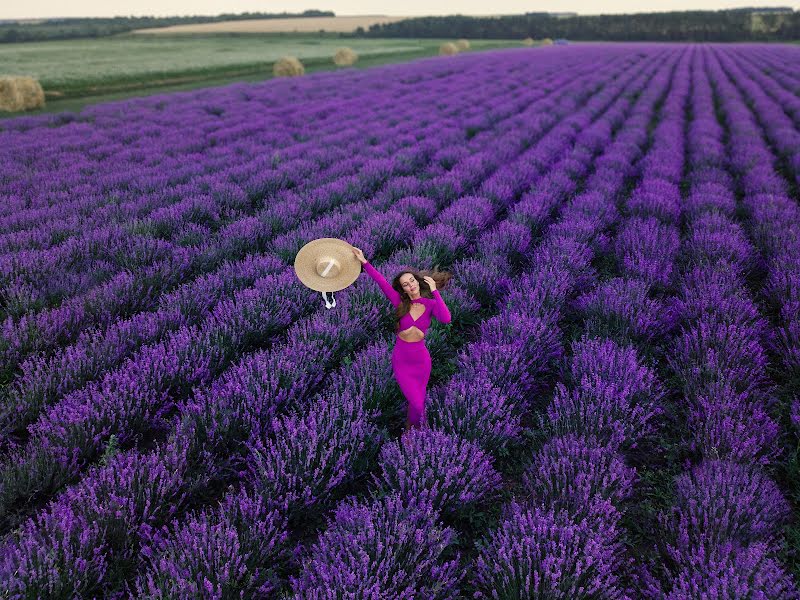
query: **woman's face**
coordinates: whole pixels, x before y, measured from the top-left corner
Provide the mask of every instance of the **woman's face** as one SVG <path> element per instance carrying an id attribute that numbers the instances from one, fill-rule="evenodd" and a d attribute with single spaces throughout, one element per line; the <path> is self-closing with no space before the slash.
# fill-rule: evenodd
<path id="1" fill-rule="evenodd" d="M 407 273 L 402 275 L 400 279 L 400 283 L 405 293 L 409 295 L 414 295 L 419 292 L 419 286 L 417 281 L 413 274 Z"/>

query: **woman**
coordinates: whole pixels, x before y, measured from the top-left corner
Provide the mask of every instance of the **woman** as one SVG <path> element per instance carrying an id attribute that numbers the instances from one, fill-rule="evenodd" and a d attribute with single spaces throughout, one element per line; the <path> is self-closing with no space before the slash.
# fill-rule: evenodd
<path id="1" fill-rule="evenodd" d="M 422 427 L 426 390 L 431 371 L 431 359 L 423 338 L 433 316 L 443 323 L 451 322 L 451 315 L 440 294 L 439 287 L 444 288 L 451 277 L 450 273 L 435 271 L 420 278 L 423 272 L 406 270 L 397 275 L 391 284 L 369 263 L 360 249 L 354 247 L 353 252 L 366 271 L 378 284 L 380 288 L 397 310 L 396 332 L 397 338 L 392 354 L 393 372 L 402 392 L 408 401 L 408 414 L 405 428 Z M 421 295 L 429 290 L 430 296 Z"/>

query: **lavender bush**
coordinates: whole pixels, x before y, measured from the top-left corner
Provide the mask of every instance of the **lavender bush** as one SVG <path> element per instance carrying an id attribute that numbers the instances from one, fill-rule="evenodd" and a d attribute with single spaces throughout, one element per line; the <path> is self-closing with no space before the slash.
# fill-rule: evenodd
<path id="1" fill-rule="evenodd" d="M 404 500 L 424 502 L 444 514 L 454 515 L 485 503 L 495 497 L 501 482 L 500 476 L 493 468 L 490 457 L 476 444 L 457 436 L 434 430 L 410 430 L 399 441 L 386 444 L 382 447 L 380 455 L 380 474 L 376 476 L 376 488 L 386 493 L 397 491 Z"/>

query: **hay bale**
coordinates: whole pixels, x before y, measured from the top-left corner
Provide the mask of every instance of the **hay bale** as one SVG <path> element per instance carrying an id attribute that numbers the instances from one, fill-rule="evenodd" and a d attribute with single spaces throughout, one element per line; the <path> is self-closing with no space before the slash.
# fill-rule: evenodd
<path id="1" fill-rule="evenodd" d="M 553 40 L 550 38 L 543 38 L 541 45 L 550 46 L 548 45 L 553 45 Z"/>
<path id="2" fill-rule="evenodd" d="M 296 57 L 291 56 L 285 56 L 275 63 L 273 67 L 273 73 L 275 77 L 290 76 L 300 76 L 306 72 L 303 65 Z"/>
<path id="3" fill-rule="evenodd" d="M 458 53 L 458 47 L 454 43 L 448 42 L 444 42 L 446 43 L 441 44 L 439 51 L 439 55 L 454 55 Z"/>
<path id="4" fill-rule="evenodd" d="M 466 39 L 460 39 L 455 42 L 456 47 L 460 51 L 464 51 L 469 49 L 470 47 L 470 42 Z"/>
<path id="5" fill-rule="evenodd" d="M 43 89 L 37 80 L 31 77 L 25 76 L 0 76 L 0 110 L 11 112 L 15 112 L 43 107 L 45 103 L 45 98 Z"/>
<path id="6" fill-rule="evenodd" d="M 523 45 L 531 47 L 535 44 L 535 40 L 531 37 L 528 37 L 521 41 Z"/>
<path id="7" fill-rule="evenodd" d="M 359 59 L 357 53 L 348 47 L 343 47 L 336 50 L 333 59 L 334 63 L 338 66 L 351 66 Z"/>
<path id="8" fill-rule="evenodd" d="M 45 105 L 45 95 L 41 84 L 32 77 L 22 76 L 16 78 L 16 84 L 19 95 L 22 100 L 24 110 L 28 110 L 40 108 Z"/>

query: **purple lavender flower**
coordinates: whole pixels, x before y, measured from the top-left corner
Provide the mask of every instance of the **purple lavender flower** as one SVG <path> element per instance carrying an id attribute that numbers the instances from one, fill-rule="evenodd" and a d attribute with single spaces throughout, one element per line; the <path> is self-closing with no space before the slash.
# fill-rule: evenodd
<path id="1" fill-rule="evenodd" d="M 250 466 L 256 489 L 269 504 L 291 514 L 326 499 L 333 489 L 366 469 L 377 452 L 380 439 L 378 431 L 373 422 L 374 415 L 364 410 L 359 397 L 345 396 L 331 399 L 317 399 L 288 415 L 277 419 L 273 426 L 273 433 L 268 440 L 257 439 L 248 445 L 252 458 Z"/>
<path id="2" fill-rule="evenodd" d="M 569 363 L 569 379 L 573 386 L 580 386 L 583 379 L 598 379 L 616 384 L 621 389 L 626 390 L 626 401 L 643 406 L 649 404 L 658 405 L 664 392 L 652 369 L 640 363 L 635 348 L 629 345 L 620 345 L 609 339 L 584 337 L 572 345 L 572 356 Z"/>
<path id="3" fill-rule="evenodd" d="M 3 592 L 17 598 L 31 597 L 71 597 L 76 594 L 92 596 L 101 592 L 101 582 L 112 567 L 108 562 L 102 525 L 69 508 L 43 512 L 36 521 L 30 519 L 20 529 L 17 535 L 6 540 L 2 549 L 2 561 L 0 565 L 0 576 Z"/>
<path id="4" fill-rule="evenodd" d="M 766 358 L 763 348 L 758 340 L 758 330 L 751 326 L 739 325 L 731 325 L 703 318 L 681 334 L 674 344 L 673 351 L 666 359 L 677 374 L 684 392 L 690 397 L 694 397 L 710 384 L 724 380 L 728 381 L 740 392 L 753 392 L 763 385 L 766 365 Z"/>
<path id="5" fill-rule="evenodd" d="M 656 419 L 663 412 L 660 406 L 649 404 L 640 405 L 633 403 L 629 390 L 620 384 L 603 380 L 596 377 L 584 377 L 579 388 L 570 391 L 562 384 L 558 382 L 553 400 L 546 410 L 546 423 L 542 424 L 555 435 L 562 435 L 570 433 L 597 437 L 602 443 L 607 444 L 616 449 L 624 448 L 629 449 L 637 447 L 640 439 L 653 434 Z"/>
<path id="6" fill-rule="evenodd" d="M 537 318 L 524 316 L 518 313 L 503 313 L 500 317 L 484 322 L 483 326 L 489 339 L 483 339 L 468 346 L 466 350 L 459 354 L 458 365 L 459 371 L 484 376 L 502 393 L 506 394 L 518 402 L 543 384 L 543 378 L 563 352 L 557 330 L 551 325 Z"/>
<path id="7" fill-rule="evenodd" d="M 684 246 L 683 251 L 690 264 L 703 264 L 714 265 L 721 261 L 733 266 L 740 274 L 746 274 L 752 264 L 754 258 L 752 246 L 747 241 L 741 227 L 727 217 L 717 213 L 706 213 L 693 221 L 689 238 Z"/>
<path id="8" fill-rule="evenodd" d="M 796 600 L 800 597 L 794 578 L 780 566 L 767 545 L 759 543 L 743 547 L 729 542 L 720 546 L 700 547 L 681 556 L 681 562 L 660 578 L 646 572 L 641 579 L 645 582 L 641 586 L 644 597 L 653 599 L 682 600 L 686 598 L 752 598 Z"/>
<path id="9" fill-rule="evenodd" d="M 674 311 L 679 321 L 689 325 L 697 321 L 714 321 L 749 328 L 759 337 L 763 336 L 768 324 L 760 314 L 758 308 L 741 285 L 741 280 L 735 268 L 725 262 L 721 261 L 711 265 L 695 266 L 683 275 L 681 294 L 674 302 Z"/>
<path id="10" fill-rule="evenodd" d="M 603 283 L 596 289 L 579 296 L 575 302 L 576 307 L 584 313 L 589 331 L 597 335 L 605 334 L 624 340 L 632 340 L 650 342 L 672 327 L 672 317 L 664 311 L 660 303 L 648 297 L 649 285 L 645 282 L 637 279 L 613 278 Z"/>
<path id="11" fill-rule="evenodd" d="M 782 528 L 790 514 L 790 507 L 775 483 L 755 467 L 722 460 L 707 459 L 687 473 L 680 476 L 676 484 L 676 501 L 670 513 L 660 518 L 668 546 L 668 553 L 675 561 L 686 552 L 694 549 L 723 544 L 727 542 L 742 545 L 761 542 L 773 545 L 777 543 Z"/>
<path id="12" fill-rule="evenodd" d="M 619 231 L 616 241 L 616 253 L 621 263 L 621 268 L 624 275 L 641 278 L 651 286 L 659 285 L 665 287 L 669 285 L 672 276 L 674 260 L 680 243 L 677 227 L 662 224 L 654 217 L 628 219 Z"/>
<path id="13" fill-rule="evenodd" d="M 455 375 L 445 387 L 438 387 L 430 390 L 425 410 L 428 421 L 432 428 L 457 434 L 461 438 L 477 442 L 485 450 L 493 455 L 503 454 L 508 445 L 518 440 L 522 432 L 521 421 L 522 405 L 514 401 L 512 397 L 495 387 L 491 379 L 480 373 L 464 373 Z"/>
<path id="14" fill-rule="evenodd" d="M 587 598 L 628 598 L 619 575 L 623 561 L 619 532 L 614 523 L 605 523 L 599 531 L 586 521 L 573 521 L 566 514 L 534 508 L 527 508 L 515 502 L 508 509 L 499 527 L 490 533 L 474 565 L 473 583 L 476 598 L 512 599 L 523 598 L 554 598 L 568 600 Z"/>
<path id="15" fill-rule="evenodd" d="M 568 434 L 551 439 L 536 455 L 533 462 L 523 475 L 523 484 L 535 503 L 541 503 L 555 510 L 565 510 L 578 519 L 589 515 L 592 505 L 601 500 L 608 500 L 617 505 L 631 496 L 636 471 L 625 465 L 621 456 L 611 448 L 598 443 L 596 439 Z"/>
<path id="16" fill-rule="evenodd" d="M 462 574 L 458 555 L 454 553 L 455 531 L 438 525 L 438 514 L 429 506 L 402 499 L 398 493 L 366 504 L 354 500 L 345 500 L 337 507 L 324 532 L 314 545 L 299 577 L 292 577 L 294 592 L 304 598 L 325 599 L 351 595 L 364 598 L 388 597 L 408 600 L 419 597 L 435 600 L 456 598 Z"/>
<path id="17" fill-rule="evenodd" d="M 380 475 L 374 476 L 376 486 L 385 492 L 398 491 L 404 499 L 421 499 L 444 514 L 456 514 L 490 500 L 497 494 L 500 483 L 500 477 L 493 467 L 490 456 L 475 443 L 461 438 L 456 434 L 433 430 L 421 430 L 411 429 L 395 442 L 384 444 L 380 453 Z"/>
<path id="18" fill-rule="evenodd" d="M 264 599 L 275 593 L 279 585 L 278 567 L 289 558 L 285 520 L 277 511 L 268 511 L 262 499 L 250 497 L 244 493 L 229 497 L 219 508 L 191 516 L 187 522 L 156 534 L 151 544 L 144 549 L 143 556 L 148 568 L 136 581 L 137 596 L 151 598 L 221 598 L 238 596 Z"/>
<path id="19" fill-rule="evenodd" d="M 777 441 L 778 435 L 778 425 L 765 410 L 767 403 L 761 393 L 737 393 L 730 382 L 723 380 L 709 385 L 692 401 L 687 420 L 692 442 L 692 448 L 705 457 L 722 458 L 746 464 L 756 462 L 766 466 L 776 459 L 780 451 Z"/>

